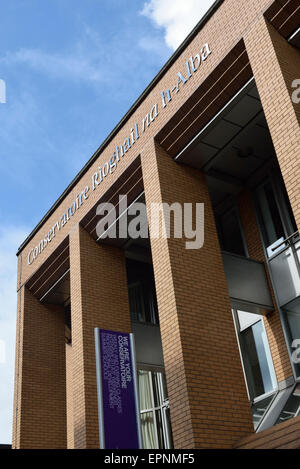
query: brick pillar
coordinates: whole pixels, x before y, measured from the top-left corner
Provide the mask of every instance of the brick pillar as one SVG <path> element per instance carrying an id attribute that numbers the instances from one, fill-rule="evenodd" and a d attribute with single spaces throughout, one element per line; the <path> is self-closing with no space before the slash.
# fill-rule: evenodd
<path id="1" fill-rule="evenodd" d="M 278 159 L 298 228 L 300 230 L 300 167 L 299 163 L 300 147 L 300 104 L 292 103 L 292 94 L 295 90 L 292 86 L 293 81 L 300 78 L 300 51 L 291 45 L 262 17 L 247 32 L 244 38 L 247 51 L 263 107 Z"/>
<path id="2" fill-rule="evenodd" d="M 13 422 L 13 447 L 17 449 L 37 449 L 66 448 L 66 405 L 65 390 L 66 380 L 65 375 L 66 371 L 65 362 L 65 335 L 64 310 L 60 307 L 41 304 L 26 288 L 22 287 L 18 295 L 17 332 L 14 411 Z"/>
<path id="3" fill-rule="evenodd" d="M 158 303 L 164 358 L 170 403 L 172 426 L 175 448 L 230 448 L 234 442 L 253 431 L 253 427 L 230 305 L 221 255 L 215 226 L 214 217 L 204 176 L 197 170 L 176 164 L 159 145 L 151 141 L 144 149 L 142 156 L 142 166 L 148 215 L 151 222 L 150 206 L 151 202 L 162 203 L 205 203 L 205 240 L 204 247 L 198 250 L 186 250 L 184 239 L 156 239 L 151 237 L 151 245 Z"/>
<path id="4" fill-rule="evenodd" d="M 96 371 L 95 357 L 94 332 L 95 327 L 124 332 L 130 332 L 130 320 L 125 259 L 124 252 L 115 247 L 98 245 L 85 230 L 77 226 L 70 234 L 71 301 L 73 377 L 74 439 L 74 448 L 99 448 L 98 412 L 97 406 Z"/>
<path id="5" fill-rule="evenodd" d="M 67 420 L 67 449 L 74 449 L 74 416 L 73 393 L 73 373 L 72 346 L 66 343 L 66 398 Z"/>

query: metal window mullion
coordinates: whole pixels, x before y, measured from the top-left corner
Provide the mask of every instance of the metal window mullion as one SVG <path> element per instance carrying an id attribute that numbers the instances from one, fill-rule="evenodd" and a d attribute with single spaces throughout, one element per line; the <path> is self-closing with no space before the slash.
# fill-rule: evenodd
<path id="1" fill-rule="evenodd" d="M 275 392 L 278 390 L 278 382 L 274 364 L 273 356 L 271 352 L 271 349 L 268 336 L 267 334 L 265 322 L 264 317 L 261 318 L 264 334 L 265 338 L 264 336 L 263 342 L 268 348 L 271 363 L 269 364 L 268 356 L 267 358 L 267 362 L 272 368 L 272 373 L 273 371 L 271 378 L 272 383 L 273 383 L 273 379 L 275 379 L 275 386 L 273 389 L 273 391 L 270 391 L 270 393 Z M 267 357 L 267 352 L 266 355 Z"/>
<path id="2" fill-rule="evenodd" d="M 239 321 L 236 309 L 232 309 L 232 313 L 233 317 L 234 327 L 236 334 L 237 342 L 240 355 L 240 358 L 243 372 L 244 378 L 245 383 L 249 401 L 251 402 L 250 391 L 248 383 L 246 371 L 243 354 L 241 344 Z"/>
<path id="3" fill-rule="evenodd" d="M 150 378 L 150 383 L 151 395 L 153 410 L 155 432 L 156 440 L 156 444 L 158 450 L 158 445 L 159 447 L 158 440 L 157 423 L 156 418 L 155 403 L 154 399 L 153 384 L 152 373 L 151 371 L 149 372 Z"/>
<path id="4" fill-rule="evenodd" d="M 286 204 L 283 196 L 282 189 L 282 183 L 278 176 L 278 173 L 273 171 L 269 178 L 277 206 L 279 213 L 282 225 L 284 230 L 285 236 L 287 238 L 293 230 L 292 225 Z"/>
<path id="5" fill-rule="evenodd" d="M 166 426 L 165 411 L 164 398 L 163 393 L 162 374 L 158 372 L 159 392 L 160 402 L 160 406 L 159 410 L 161 415 L 162 429 L 164 444 L 166 449 L 169 449 L 169 444 L 167 431 Z"/>
<path id="6" fill-rule="evenodd" d="M 295 414 L 295 418 L 296 417 L 300 415 L 300 404 Z"/>
<path id="7" fill-rule="evenodd" d="M 167 398 L 161 400 L 162 404 L 161 406 L 161 410 L 163 429 L 163 435 L 166 448 L 166 449 L 170 449 L 171 445 L 170 444 L 169 434 L 167 422 L 167 407 L 165 403 L 166 399 L 167 400 L 169 401 L 167 396 L 164 396 Z M 164 397 L 163 392 L 164 387 L 163 386 L 162 377 L 162 373 L 159 373 L 159 377 L 160 387 L 162 397 Z"/>
<path id="8" fill-rule="evenodd" d="M 300 278 L 300 263 L 297 252 L 295 245 L 295 243 L 291 238 L 290 243 L 289 242 L 292 251 L 296 266 L 299 278 Z"/>

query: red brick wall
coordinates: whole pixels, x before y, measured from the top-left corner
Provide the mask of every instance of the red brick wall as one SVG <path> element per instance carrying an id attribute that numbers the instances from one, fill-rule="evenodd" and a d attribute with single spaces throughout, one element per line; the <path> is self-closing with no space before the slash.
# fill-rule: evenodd
<path id="1" fill-rule="evenodd" d="M 99 440 L 97 398 L 95 354 L 94 335 L 94 328 L 98 327 L 110 330 L 117 330 L 123 332 L 130 332 L 130 319 L 125 261 L 124 252 L 111 246 L 100 246 L 81 228 L 77 226 L 70 236 L 71 301 L 72 341 L 73 406 L 74 410 L 73 422 L 74 428 L 74 442 L 75 448 L 99 448 Z"/>
<path id="2" fill-rule="evenodd" d="M 185 250 L 185 239 L 151 239 L 151 245 L 159 310 L 160 324 L 170 404 L 171 416 L 175 448 L 229 448 L 238 437 L 250 433 L 253 429 L 230 305 L 220 249 L 215 226 L 214 217 L 204 176 L 193 169 L 176 165 L 158 145 L 151 141 L 143 152 L 141 157 L 146 199 L 148 210 L 152 202 L 187 203 L 205 203 L 205 243 L 203 249 L 193 250 Z M 151 221 L 151 215 L 148 211 L 148 216 Z"/>
<path id="3" fill-rule="evenodd" d="M 66 343 L 66 401 L 67 423 L 67 449 L 74 449 L 74 413 L 73 392 L 73 367 L 72 350 L 72 346 Z"/>
<path id="4" fill-rule="evenodd" d="M 293 104 L 291 97 L 294 90 L 291 85 L 293 81 L 300 78 L 300 51 L 291 45 L 270 25 L 262 17 L 248 30 L 245 36 L 245 43 L 250 62 L 273 142 L 283 177 L 287 190 L 298 228 L 300 228 L 300 167 L 299 163 L 300 147 L 300 104 Z"/>
<path id="5" fill-rule="evenodd" d="M 49 448 L 66 448 L 66 379 L 65 356 L 65 337 L 64 314 L 62 308 L 44 305 L 34 298 L 27 289 L 23 288 L 21 294 L 21 311 L 17 339 L 17 352 L 16 361 L 20 353 L 19 367 L 16 368 L 16 373 L 13 444 L 13 448 L 32 448 L 36 449 Z"/>

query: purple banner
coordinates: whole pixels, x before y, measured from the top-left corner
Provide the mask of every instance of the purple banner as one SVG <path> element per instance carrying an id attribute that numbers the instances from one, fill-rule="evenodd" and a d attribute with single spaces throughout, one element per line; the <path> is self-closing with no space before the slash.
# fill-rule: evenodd
<path id="1" fill-rule="evenodd" d="M 139 412 L 137 408 L 136 398 L 135 377 L 135 365 L 133 362 L 130 334 L 98 329 L 96 331 L 96 341 L 98 333 L 100 345 L 98 348 L 101 356 L 96 358 L 100 361 L 100 385 L 101 389 L 100 396 L 102 403 L 100 415 L 102 420 L 102 440 L 103 444 L 106 449 L 139 449 L 139 430 L 138 426 Z"/>

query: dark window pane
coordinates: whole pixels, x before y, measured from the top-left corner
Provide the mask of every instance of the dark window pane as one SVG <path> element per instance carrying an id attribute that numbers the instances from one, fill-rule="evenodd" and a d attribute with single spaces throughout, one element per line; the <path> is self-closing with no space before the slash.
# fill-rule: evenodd
<path id="1" fill-rule="evenodd" d="M 144 302 L 142 285 L 140 284 L 134 284 L 136 285 L 131 285 L 128 290 L 129 292 L 129 300 L 130 312 L 132 320 L 138 321 L 145 322 L 145 313 Z"/>
<path id="2" fill-rule="evenodd" d="M 249 328 L 241 334 L 243 342 L 245 367 L 246 371 L 248 385 L 252 390 L 252 397 L 256 397 L 260 395 L 264 394 L 264 388 L 260 369 L 259 362 L 254 339 L 252 328 Z"/>
<path id="3" fill-rule="evenodd" d="M 243 355 L 248 384 L 250 392 L 252 398 L 259 396 L 272 391 L 274 387 L 271 371 L 272 364 L 270 362 L 269 350 L 266 349 L 266 342 L 265 333 L 262 322 L 260 321 L 255 324 L 241 333 Z"/>
<path id="4" fill-rule="evenodd" d="M 222 250 L 232 253 L 244 256 L 246 255 L 245 248 L 241 231 L 241 227 L 239 221 L 238 214 L 236 210 L 232 209 L 219 217 L 218 221 L 220 242 Z"/>
<path id="5" fill-rule="evenodd" d="M 280 214 L 275 197 L 271 183 L 267 181 L 258 191 L 258 202 L 262 223 L 262 228 L 265 245 L 267 248 L 273 244 L 278 240 L 282 238 L 285 238 L 285 234 Z"/>
<path id="6" fill-rule="evenodd" d="M 162 397 L 163 401 L 168 399 L 168 393 L 167 388 L 166 377 L 164 373 L 161 374 L 162 382 Z"/>
<path id="7" fill-rule="evenodd" d="M 157 410 L 156 413 L 156 421 L 157 427 L 158 443 L 159 449 L 164 449 L 165 447 L 163 433 L 162 418 L 161 414 L 161 410 Z"/>
<path id="8" fill-rule="evenodd" d="M 153 386 L 154 403 L 155 407 L 157 407 L 161 404 L 160 400 L 159 387 L 159 377 L 157 372 L 153 372 L 152 376 Z"/>
<path id="9" fill-rule="evenodd" d="M 131 318 L 134 321 L 138 321 L 146 323 L 155 324 L 155 325 L 159 323 L 158 316 L 158 311 L 155 288 L 153 268 L 151 264 L 131 260 L 127 259 L 126 263 L 129 295 L 129 299 Z"/>
<path id="10" fill-rule="evenodd" d="M 289 219 L 290 220 L 292 233 L 288 233 L 291 234 L 292 234 L 299 230 L 298 229 L 292 209 L 290 201 L 286 190 L 285 186 L 283 186 L 282 190 L 284 198 L 285 204 L 285 205 L 287 208 Z"/>
<path id="11" fill-rule="evenodd" d="M 166 422 L 166 430 L 168 435 L 169 443 L 169 447 L 172 448 L 174 447 L 173 439 L 172 434 L 171 425 L 170 410 L 168 407 L 166 410 L 165 408 Z"/>

